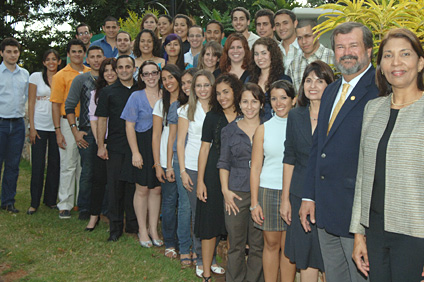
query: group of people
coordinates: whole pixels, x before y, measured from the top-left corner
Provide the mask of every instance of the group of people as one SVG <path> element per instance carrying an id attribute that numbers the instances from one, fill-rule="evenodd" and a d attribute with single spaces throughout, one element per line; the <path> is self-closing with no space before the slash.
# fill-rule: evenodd
<path id="1" fill-rule="evenodd" d="M 121 29 L 116 18 L 107 17 L 102 27 L 106 36 L 91 43 L 91 28 L 82 22 L 76 29 L 76 38 L 67 42 L 67 66 L 59 70 L 61 59 L 57 51 L 48 49 L 43 56 L 43 71 L 30 74 L 18 65 L 20 45 L 14 38 L 2 40 L 0 51 L 3 61 L 0 67 L 0 163 L 4 165 L 1 200 L 1 208 L 13 213 L 20 212 L 14 205 L 20 158 L 25 137 L 24 106 L 28 97 L 29 137 L 32 147 L 31 203 L 26 213 L 32 216 L 38 211 L 44 189 L 43 203 L 53 209 L 58 208 L 61 220 L 70 218 L 72 209 L 77 205 L 80 220 L 89 220 L 85 230 L 94 231 L 102 214 L 107 215 L 110 224 L 108 241 L 118 241 L 124 232 L 137 234 L 141 247 L 165 246 L 165 256 L 175 260 L 178 256 L 183 267 L 195 265 L 196 276 L 211 282 L 211 273 L 225 274 L 227 281 L 292 281 L 299 268 L 301 281 L 317 281 L 321 270 L 326 281 L 421 281 L 424 269 L 424 225 L 419 223 L 424 214 L 421 204 L 424 200 L 420 161 L 424 151 L 421 145 L 424 135 L 421 115 L 424 109 L 424 51 L 416 35 L 405 29 L 390 30 L 381 42 L 375 68 L 372 64 L 373 38 L 371 31 L 362 24 L 351 22 L 342 23 L 333 30 L 330 50 L 319 43 L 319 34 L 313 31 L 317 22 L 310 20 L 298 20 L 292 11 L 260 9 L 253 17 L 258 35 L 248 30 L 251 19 L 250 11 L 238 6 L 230 13 L 234 32 L 225 38 L 223 24 L 212 19 L 204 28 L 194 24 L 188 16 L 180 14 L 175 16 L 146 14 L 135 39 Z M 222 237 L 226 238 L 229 247 L 226 270 L 216 263 L 216 248 Z M 158 232 L 159 217 L 162 224 L 162 239 Z M 47 176 L 44 180 L 47 147 Z M 335 80 L 335 69 L 342 75 Z"/>

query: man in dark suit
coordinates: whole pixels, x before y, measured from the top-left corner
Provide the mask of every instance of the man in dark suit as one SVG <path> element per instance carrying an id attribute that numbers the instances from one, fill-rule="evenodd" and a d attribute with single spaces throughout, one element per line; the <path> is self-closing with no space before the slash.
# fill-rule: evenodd
<path id="1" fill-rule="evenodd" d="M 372 49 L 373 45 L 372 34 L 368 28 L 358 23 L 348 22 L 340 25 L 334 29 L 332 37 L 332 46 L 335 53 L 335 64 L 342 74 L 342 78 L 328 86 L 322 97 L 317 126 L 313 139 L 313 144 L 309 158 L 301 208 L 299 212 L 301 222 L 306 232 L 310 231 L 310 223 L 317 224 L 327 281 L 331 282 L 366 281 L 357 269 L 351 257 L 353 248 L 353 234 L 349 233 L 358 160 L 363 111 L 367 102 L 377 96 L 378 90 L 375 84 L 375 68 L 371 65 Z"/>

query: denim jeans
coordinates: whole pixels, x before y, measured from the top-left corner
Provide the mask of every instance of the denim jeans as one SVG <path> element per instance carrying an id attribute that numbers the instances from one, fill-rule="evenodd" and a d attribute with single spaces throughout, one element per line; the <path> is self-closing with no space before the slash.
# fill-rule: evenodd
<path id="1" fill-rule="evenodd" d="M 32 170 L 30 190 L 31 192 L 31 207 L 38 209 L 40 201 L 43 191 L 43 185 L 44 187 L 44 204 L 50 207 L 56 205 L 59 185 L 60 165 L 59 149 L 56 140 L 56 135 L 54 131 L 47 131 L 37 130 L 37 132 L 40 137 L 35 139 L 35 144 L 32 144 L 31 156 L 32 164 Z M 46 159 L 47 146 L 48 148 L 48 161 L 46 181 L 44 185 L 44 175 Z"/>
<path id="2" fill-rule="evenodd" d="M 0 120 L 0 173 L 4 162 L 4 168 L 2 180 L 1 199 L 1 206 L 4 207 L 15 203 L 15 199 L 18 175 L 19 175 L 19 164 L 23 147 L 25 136 L 25 127 L 23 118 L 15 120 Z"/>
<path id="3" fill-rule="evenodd" d="M 169 182 L 165 179 L 165 183 L 161 183 L 162 195 L 162 204 L 161 208 L 162 212 L 162 230 L 164 242 L 166 248 L 177 248 L 177 217 L 176 213 L 177 209 L 177 186 L 176 182 Z"/>
<path id="4" fill-rule="evenodd" d="M 88 142 L 89 146 L 86 148 L 79 148 L 79 152 L 81 159 L 81 170 L 79 190 L 77 205 L 80 212 L 89 212 L 90 208 L 90 201 L 91 191 L 93 183 L 93 169 L 94 159 L 97 154 L 97 146 L 91 128 L 83 128 L 82 131 L 86 131 L 87 135 L 83 138 Z"/>
<path id="5" fill-rule="evenodd" d="M 192 243 L 191 234 L 191 220 L 190 222 L 191 215 L 191 211 L 190 204 L 187 192 L 183 186 L 182 181 L 180 175 L 180 168 L 176 151 L 173 157 L 173 167 L 174 169 L 177 188 L 178 198 L 178 220 L 177 233 L 179 241 L 179 246 L 180 254 L 189 254 Z"/>

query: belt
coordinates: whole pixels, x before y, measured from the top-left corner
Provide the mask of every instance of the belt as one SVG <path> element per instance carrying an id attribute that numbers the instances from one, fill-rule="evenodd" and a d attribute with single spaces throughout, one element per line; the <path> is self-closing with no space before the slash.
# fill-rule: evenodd
<path id="1" fill-rule="evenodd" d="M 37 95 L 36 100 L 49 100 L 50 98 L 50 96 L 38 96 Z"/>
<path id="2" fill-rule="evenodd" d="M 0 121 L 13 121 L 11 122 L 17 121 L 22 119 L 22 117 L 18 118 L 1 118 L 0 116 Z"/>

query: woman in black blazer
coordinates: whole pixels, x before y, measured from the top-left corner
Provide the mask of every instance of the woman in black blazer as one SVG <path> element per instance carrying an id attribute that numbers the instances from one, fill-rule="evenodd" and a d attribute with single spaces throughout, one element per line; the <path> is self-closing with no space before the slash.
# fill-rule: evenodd
<path id="1" fill-rule="evenodd" d="M 296 267 L 301 270 L 301 281 L 312 281 L 316 282 L 318 278 L 318 269 L 324 270 L 318 238 L 316 226 L 312 224 L 312 231 L 305 234 L 298 216 L 300 207 L 302 200 L 303 186 L 303 182 L 309 157 L 309 152 L 312 145 L 312 135 L 317 125 L 317 121 L 321 97 L 327 85 L 334 81 L 334 76 L 330 67 L 322 61 L 314 61 L 306 67 L 302 80 L 298 100 L 298 107 L 289 112 L 287 127 L 283 164 L 283 183 L 282 202 L 280 210 L 281 216 L 288 225 L 285 247 L 285 254 L 291 261 L 296 263 Z"/>

